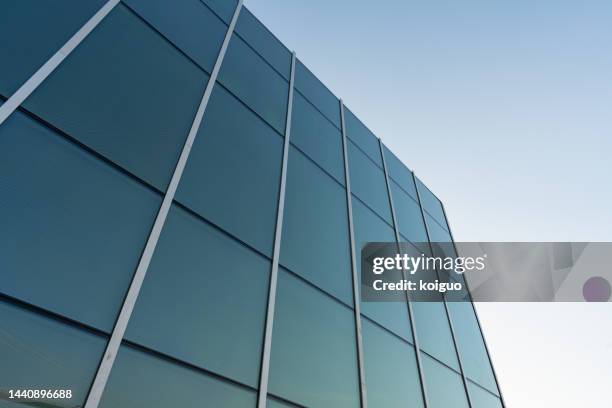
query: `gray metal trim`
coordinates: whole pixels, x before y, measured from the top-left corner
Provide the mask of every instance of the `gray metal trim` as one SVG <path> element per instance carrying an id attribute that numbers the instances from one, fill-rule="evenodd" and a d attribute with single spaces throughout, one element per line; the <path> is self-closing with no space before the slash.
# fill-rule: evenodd
<path id="1" fill-rule="evenodd" d="M 59 65 L 87 36 L 110 12 L 121 0 L 109 0 L 48 60 L 11 96 L 0 107 L 0 126 L 23 102 Z"/>
<path id="2" fill-rule="evenodd" d="M 274 243 L 272 265 L 271 270 L 264 336 L 264 341 L 262 353 L 262 360 L 260 370 L 259 390 L 258 395 L 257 408 L 266 408 L 272 337 L 275 307 L 282 232 L 285 198 L 289 145 L 290 147 L 290 136 L 292 113 L 294 86 L 296 55 L 294 51 L 292 54 L 288 101 L 284 141 L 281 175 Z"/>
<path id="3" fill-rule="evenodd" d="M 355 325 L 359 376 L 360 386 L 361 408 L 367 408 L 367 399 L 365 375 L 362 336 L 359 285 L 359 280 L 357 268 L 356 253 L 354 237 L 354 226 L 353 219 L 350 177 L 347 149 L 347 141 L 345 120 L 344 105 L 342 99 L 340 100 L 341 127 L 346 189 L 347 207 L 349 226 L 349 233 L 351 260 L 352 281 L 353 286 Z"/>
<path id="4" fill-rule="evenodd" d="M 456 339 L 454 327 L 444 294 L 442 294 L 442 298 L 446 315 L 448 321 L 452 339 L 455 350 L 460 372 L 466 395 L 467 400 L 470 407 L 473 407 L 468 387 L 467 378 L 464 371 L 458 346 Z M 428 245 L 432 255 L 433 255 L 433 247 L 431 243 L 430 235 L 421 199 L 418 185 L 416 182 L 416 177 L 413 170 L 412 173 L 412 179 L 415 189 L 420 210 L 428 241 Z M 437 269 L 435 274 L 439 277 Z"/>
<path id="5" fill-rule="evenodd" d="M 242 6 L 242 0 L 239 0 L 224 39 L 213 69 L 180 156 L 158 213 L 124 301 L 93 383 L 88 395 L 85 408 L 96 408 L 99 403 L 113 365 L 144 279 L 170 208 L 194 141 L 196 136 L 220 69 L 239 14 Z"/>
<path id="6" fill-rule="evenodd" d="M 422 364 L 421 351 L 415 322 L 411 304 L 410 295 L 408 291 L 406 291 L 407 303 L 411 329 L 412 329 L 415 351 L 421 387 L 425 408 L 429 407 L 429 403 L 426 382 Z M 398 251 L 400 250 L 400 236 L 392 194 L 391 190 L 390 179 L 388 172 L 382 141 L 379 139 L 379 145 L 383 166 L 384 173 L 393 222 L 395 235 Z M 403 279 L 408 279 L 405 270 L 402 270 Z"/>
<path id="7" fill-rule="evenodd" d="M 492 362 L 487 342 L 475 307 L 472 298 L 468 283 L 466 279 L 464 279 L 467 291 L 470 298 L 475 317 L 476 319 L 489 361 L 497 387 L 499 395 L 500 400 L 503 408 L 507 407 L 506 406 L 496 372 L 495 367 Z M 454 250 L 457 255 L 459 254 L 456 246 L 455 242 L 445 209 L 444 204 L 440 201 L 443 213 L 449 234 L 453 243 Z"/>

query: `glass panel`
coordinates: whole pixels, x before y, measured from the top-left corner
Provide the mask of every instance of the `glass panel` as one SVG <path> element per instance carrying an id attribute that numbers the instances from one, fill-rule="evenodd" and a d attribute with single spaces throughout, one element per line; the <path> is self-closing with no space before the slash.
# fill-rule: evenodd
<path id="1" fill-rule="evenodd" d="M 288 82 L 269 65 L 239 37 L 233 34 L 219 74 L 219 81 L 242 101 L 259 115 L 281 134 L 284 134 L 288 99 Z"/>
<path id="2" fill-rule="evenodd" d="M 465 302 L 448 302 L 449 311 L 453 324 L 457 343 L 465 375 L 496 394 L 498 394 L 498 391 L 492 369 L 477 320 L 471 303 Z"/>
<path id="3" fill-rule="evenodd" d="M 355 241 L 355 245 L 358 268 L 358 275 L 361 280 L 361 249 L 366 242 L 395 242 L 394 230 L 384 222 L 357 199 L 353 197 L 352 202 L 354 225 Z M 399 302 L 361 302 L 361 312 L 365 315 L 407 340 L 412 341 L 409 316 L 406 304 Z"/>
<path id="4" fill-rule="evenodd" d="M 340 117 L 339 100 L 331 92 L 315 75 L 298 60 L 296 62 L 295 85 L 299 92 L 303 95 L 339 129 L 341 128 Z"/>
<path id="5" fill-rule="evenodd" d="M 444 305 L 442 302 L 413 302 L 412 305 L 413 314 L 418 335 L 420 348 L 452 367 L 459 370 L 458 363 L 449 324 Z"/>
<path id="6" fill-rule="evenodd" d="M 210 73 L 212 70 L 228 27 L 207 7 L 199 0 L 175 0 L 171 2 L 164 0 L 126 0 L 126 3 L 174 44 L 200 65 L 204 69 Z"/>
<path id="7" fill-rule="evenodd" d="M 470 381 L 468 381 L 468 390 L 472 404 L 472 408 L 502 408 L 501 400 L 497 397 L 476 385 Z"/>
<path id="8" fill-rule="evenodd" d="M 284 270 L 279 269 L 275 317 L 272 341 L 269 386 L 269 392 L 305 406 L 359 407 L 359 393 L 356 354 L 354 318 L 353 311 L 322 293 Z"/>
<path id="9" fill-rule="evenodd" d="M 348 147 L 349 166 L 351 185 L 351 192 L 363 201 L 368 206 L 377 213 L 391 225 L 393 222 L 391 214 L 384 172 L 378 167 L 360 150 L 349 140 Z"/>
<path id="10" fill-rule="evenodd" d="M 390 182 L 395 211 L 400 232 L 404 238 L 420 246 L 423 251 L 428 251 L 427 244 L 427 235 L 423 221 L 421 210 L 417 202 L 395 183 L 392 179 Z"/>
<path id="11" fill-rule="evenodd" d="M 234 13 L 237 4 L 237 0 L 200 0 L 205 3 L 221 18 L 228 24 L 229 24 Z"/>
<path id="12" fill-rule="evenodd" d="M 166 189 L 190 128 L 208 78 L 206 74 L 124 6 L 119 4 L 82 43 L 41 85 L 24 103 L 27 108 L 78 140 L 161 190 Z"/>
<path id="13" fill-rule="evenodd" d="M 171 210 L 142 288 L 125 337 L 138 343 L 255 387 L 258 382 L 263 332 L 267 302 L 270 262 L 178 207 L 173 206 Z M 235 334 L 239 328 L 240 335 Z"/>
<path id="14" fill-rule="evenodd" d="M 352 305 L 352 277 L 350 267 L 350 255 L 346 193 L 344 189 L 292 146 L 289 152 L 286 194 L 280 262 L 289 269 L 343 300 L 347 304 Z"/>
<path id="15" fill-rule="evenodd" d="M 426 355 L 421 354 L 424 374 L 427 387 L 429 406 L 431 408 L 469 408 L 469 407 L 462 380 L 460 374 L 448 368 L 437 361 Z"/>
<path id="16" fill-rule="evenodd" d="M 269 408 L 281 408 L 294 407 L 294 405 L 279 401 L 270 397 L 267 398 L 266 407 Z"/>
<path id="17" fill-rule="evenodd" d="M 431 242 L 434 243 L 448 243 L 453 242 L 448 231 L 443 228 L 427 213 L 425 213 L 425 218 Z M 433 249 L 435 255 L 440 256 L 455 256 L 455 254 L 452 246 L 446 245 L 441 246 L 436 244 L 432 245 Z M 448 253 L 449 250 L 452 250 L 452 253 Z"/>
<path id="18" fill-rule="evenodd" d="M 283 139 L 266 124 L 223 88 L 216 84 L 195 141 L 175 198 L 183 204 L 227 231 L 266 254 L 271 255 L 273 243 L 278 199 L 283 143 Z"/>
<path id="19" fill-rule="evenodd" d="M 100 408 L 126 408 L 139 407 L 156 408 L 179 407 L 185 408 L 222 407 L 234 408 L 245 407 L 251 408 L 255 406 L 256 396 L 252 391 L 212 377 L 192 369 L 180 366 L 127 346 L 121 346 L 116 361 L 101 399 Z"/>
<path id="20" fill-rule="evenodd" d="M 290 79 L 291 53 L 249 10 L 243 7 L 237 22 L 235 30 L 245 42 L 255 49 L 260 55 L 282 75 L 288 80 Z"/>
<path id="21" fill-rule="evenodd" d="M 161 202 L 161 197 L 142 185 L 19 112 L 14 112 L 0 128 L 0 183 L 2 187 L 0 219 L 0 270 L 3 276 L 0 286 L 2 292 L 107 331 L 111 330 Z"/>
<path id="22" fill-rule="evenodd" d="M 345 113 L 346 136 L 353 141 L 358 147 L 382 169 L 383 167 L 381 158 L 378 138 L 349 110 L 345 107 L 344 111 Z"/>
<path id="23" fill-rule="evenodd" d="M 362 331 L 364 351 L 364 363 L 368 405 L 374 407 L 424 407 L 414 347 L 366 320 L 362 318 Z"/>
<path id="24" fill-rule="evenodd" d="M 328 172 L 341 183 L 344 184 L 344 169 L 342 143 L 342 137 L 340 131 L 335 127 L 324 117 L 303 97 L 298 93 L 294 93 L 293 108 L 291 128 L 291 139 L 292 143 L 305 153 L 314 161 Z"/>
<path id="25" fill-rule="evenodd" d="M 2 61 L 2 75 L 0 75 L 0 93 L 8 98 L 42 65 L 70 39 L 105 2 L 104 0 L 58 0 L 52 1 L 26 0 L 3 0 L 0 16 L 0 61 Z"/>
<path id="26" fill-rule="evenodd" d="M 416 184 L 418 188 L 423 208 L 442 225 L 446 227 L 446 222 L 441 202 L 437 198 L 417 177 L 416 179 Z"/>
<path id="27" fill-rule="evenodd" d="M 65 324 L 0 301 L 0 359 L 2 366 L 0 373 L 0 407 L 28 406 L 81 406 L 84 402 L 90 385 L 106 345 L 105 339 Z M 18 403 L 3 402 L 8 396 L 8 389 L 43 389 L 72 390 L 72 398 L 64 399 L 49 399 Z"/>
<path id="28" fill-rule="evenodd" d="M 416 201 L 418 199 L 414 182 L 411 170 L 392 153 L 384 144 L 383 146 L 389 177 L 393 179 L 401 189 Z"/>

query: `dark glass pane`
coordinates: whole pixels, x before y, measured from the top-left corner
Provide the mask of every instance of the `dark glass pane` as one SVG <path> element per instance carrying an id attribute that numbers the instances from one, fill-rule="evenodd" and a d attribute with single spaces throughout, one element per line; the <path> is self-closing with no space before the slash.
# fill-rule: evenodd
<path id="1" fill-rule="evenodd" d="M 421 354 L 424 374 L 427 387 L 429 406 L 431 408 L 467 408 L 469 407 L 463 383 L 460 374 L 452 370 L 426 355 Z"/>
<path id="2" fill-rule="evenodd" d="M 448 305 L 453 325 L 460 356 L 465 375 L 479 384 L 498 395 L 498 391 L 492 369 L 478 323 L 471 303 L 465 302 L 449 302 Z"/>
<path id="3" fill-rule="evenodd" d="M 501 400 L 493 394 L 490 393 L 468 380 L 468 390 L 472 404 L 472 408 L 502 408 Z"/>
<path id="4" fill-rule="evenodd" d="M 238 36 L 233 34 L 219 74 L 219 81 L 240 99 L 244 103 L 252 109 L 280 133 L 284 135 L 288 98 L 288 82 L 270 66 Z"/>
<path id="5" fill-rule="evenodd" d="M 216 84 L 195 141 L 177 192 L 176 199 L 207 219 L 266 254 L 271 255 L 273 243 L 278 199 L 283 143 L 282 138 L 227 91 Z"/>
<path id="6" fill-rule="evenodd" d="M 131 408 L 136 407 L 159 408 L 177 407 L 186 408 L 217 407 L 237 408 L 244 407 L 251 408 L 255 406 L 256 396 L 254 392 L 186 367 L 181 366 L 127 346 L 121 346 L 115 364 L 111 373 L 100 403 L 100 408 Z"/>
<path id="7" fill-rule="evenodd" d="M 288 80 L 290 79 L 291 53 L 249 10 L 243 7 L 237 22 L 235 30 L 246 43 L 248 44 L 282 75 Z"/>
<path id="8" fill-rule="evenodd" d="M 339 101 L 323 83 L 307 68 L 298 59 L 296 62 L 295 85 L 299 92 L 303 95 L 335 125 L 339 130 L 341 126 L 340 119 Z"/>
<path id="9" fill-rule="evenodd" d="M 362 332 L 364 351 L 364 366 L 368 405 L 372 407 L 424 407 L 414 347 L 370 322 L 362 318 Z"/>
<path id="10" fill-rule="evenodd" d="M 394 230 L 384 222 L 357 199 L 353 197 L 352 202 L 355 238 L 355 245 L 358 268 L 358 275 L 361 280 L 361 248 L 368 242 L 395 242 Z M 361 312 L 365 315 L 387 328 L 408 341 L 412 341 L 412 336 L 410 326 L 410 320 L 406 303 L 396 302 L 361 302 Z"/>
<path id="11" fill-rule="evenodd" d="M 106 2 L 102 0 L 59 0 L 51 1 L 29 0 L 3 0 L 0 16 L 0 59 L 2 63 L 2 75 L 0 75 L 0 93 L 8 98 L 39 68 L 69 40 L 95 13 Z"/>
<path id="12" fill-rule="evenodd" d="M 154 349 L 255 387 L 258 381 L 263 333 L 267 300 L 270 263 L 262 257 L 180 208 L 173 206 L 165 225 L 127 331 L 126 338 Z"/>
<path id="13" fill-rule="evenodd" d="M 86 145 L 163 191 L 168 184 L 190 128 L 208 78 L 206 74 L 124 6 L 119 4 L 99 25 L 25 102 L 27 108 Z"/>
<path id="14" fill-rule="evenodd" d="M 421 210 L 417 202 L 402 189 L 397 185 L 395 181 L 391 180 L 390 184 L 394 207 L 400 232 L 402 236 L 408 240 L 421 246 L 423 251 L 427 251 L 427 235 L 423 221 Z"/>
<path id="15" fill-rule="evenodd" d="M 269 388 L 269 392 L 305 406 L 359 407 L 359 393 L 356 352 L 354 318 L 353 311 L 322 293 L 284 270 L 280 268 L 279 273 L 271 353 Z"/>
<path id="16" fill-rule="evenodd" d="M 234 13 L 237 4 L 237 0 L 200 0 L 205 3 L 221 18 L 228 24 L 229 24 Z"/>
<path id="17" fill-rule="evenodd" d="M 294 407 L 295 405 L 290 404 L 268 397 L 266 403 L 266 407 L 269 408 L 283 408 Z"/>
<path id="18" fill-rule="evenodd" d="M 125 0 L 128 5 L 203 68 L 210 73 L 212 70 L 228 27 L 207 7 L 199 0 Z"/>
<path id="19" fill-rule="evenodd" d="M 161 197 L 142 185 L 19 112 L 15 112 L 0 128 L 0 208 L 0 226 L 0 270 L 3 276 L 0 286 L 2 292 L 107 331 L 111 330 L 161 202 Z"/>
<path id="20" fill-rule="evenodd" d="M 42 406 L 79 406 L 83 403 L 105 347 L 106 339 L 46 317 L 22 309 L 16 306 L 0 301 L 0 359 L 2 366 L 0 373 L 0 407 Z M 21 390 L 35 389 L 42 390 L 55 389 L 72 391 L 72 398 L 64 399 L 46 399 L 20 403 L 4 401 L 8 396 L 8 389 Z"/>
<path id="21" fill-rule="evenodd" d="M 352 282 L 350 266 L 350 255 L 346 193 L 344 189 L 297 150 L 291 146 L 289 153 L 286 193 L 280 261 L 284 266 L 346 302 L 352 305 Z"/>
<path id="22" fill-rule="evenodd" d="M 298 93 L 294 93 L 293 108 L 291 128 L 291 139 L 292 143 L 304 152 L 319 165 L 333 176 L 340 182 L 344 184 L 344 169 L 342 143 L 342 137 L 340 131 L 335 127 L 324 117 L 303 97 Z"/>
<path id="23" fill-rule="evenodd" d="M 417 185 L 423 208 L 442 225 L 446 227 L 446 222 L 441 202 L 437 198 L 417 177 L 416 179 L 416 185 Z"/>
<path id="24" fill-rule="evenodd" d="M 383 145 L 386 163 L 389 177 L 395 181 L 400 188 L 415 200 L 418 200 L 414 181 L 411 170 L 390 151 L 387 147 Z"/>
<path id="25" fill-rule="evenodd" d="M 344 111 L 345 113 L 346 136 L 352 141 L 362 150 L 381 168 L 383 167 L 380 151 L 378 138 L 349 110 L 345 107 Z"/>
<path id="26" fill-rule="evenodd" d="M 452 367 L 459 370 L 455 349 L 449 324 L 444 305 L 442 302 L 413 302 L 412 305 L 413 314 L 418 335 L 420 348 Z"/>
<path id="27" fill-rule="evenodd" d="M 391 214 L 384 172 L 378 167 L 360 150 L 349 140 L 348 147 L 349 166 L 351 185 L 351 191 L 367 205 L 391 225 L 393 222 Z"/>

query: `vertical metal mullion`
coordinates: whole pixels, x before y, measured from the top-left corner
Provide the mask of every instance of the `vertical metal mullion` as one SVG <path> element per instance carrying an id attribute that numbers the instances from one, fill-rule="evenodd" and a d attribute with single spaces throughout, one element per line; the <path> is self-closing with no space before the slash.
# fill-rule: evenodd
<path id="1" fill-rule="evenodd" d="M 266 408 L 269 374 L 273 325 L 274 319 L 278 274 L 282 233 L 286 186 L 288 159 L 288 155 L 290 144 L 290 136 L 292 113 L 296 57 L 295 52 L 292 55 L 289 88 L 288 102 L 286 120 L 283 152 L 281 174 L 280 187 L 278 201 L 272 264 L 271 269 L 265 327 L 264 332 L 264 340 L 262 352 L 262 359 L 260 369 L 259 387 L 257 408 Z"/>
<path id="2" fill-rule="evenodd" d="M 489 350 L 476 309 L 474 305 L 473 301 L 467 280 L 464 277 L 464 281 L 476 320 L 485 348 L 496 384 L 502 406 L 502 407 L 506 407 L 501 390 L 493 362 L 492 362 Z M 447 227 L 453 246 L 456 255 L 459 255 L 455 242 L 448 220 L 444 206 L 443 202 L 440 202 Z"/>
<path id="3" fill-rule="evenodd" d="M 148 238 L 144 249 L 126 295 L 92 385 L 87 396 L 85 408 L 96 408 L 99 403 L 107 382 L 139 293 L 172 203 L 177 188 L 203 117 L 232 35 L 239 14 L 242 6 L 242 0 L 239 0 L 226 34 L 191 127 L 159 210 Z"/>
<path id="4" fill-rule="evenodd" d="M 425 408 L 429 407 L 429 402 L 424 372 L 422 362 L 421 353 L 416 326 L 412 309 L 410 295 L 408 291 L 406 291 L 408 313 L 409 313 L 410 324 L 414 341 L 415 353 L 418 369 L 423 400 Z M 391 181 L 388 172 L 382 141 L 379 138 L 379 146 L 382 159 L 384 173 L 393 222 L 396 241 L 398 252 L 401 252 L 400 243 L 400 234 L 391 189 Z M 403 279 L 407 280 L 406 271 L 402 270 Z"/>
<path id="5" fill-rule="evenodd" d="M 21 104 L 61 63 L 92 31 L 110 12 L 121 0 L 109 0 L 53 55 L 53 56 L 52 56 L 25 82 L 20 87 L 13 95 L 0 106 L 0 126 Z"/>
<path id="6" fill-rule="evenodd" d="M 344 108 L 343 100 L 340 101 L 341 127 L 345 177 L 347 206 L 350 248 L 351 264 L 353 288 L 354 308 L 356 337 L 358 364 L 360 387 L 360 396 L 362 408 L 367 408 L 367 399 L 365 377 L 364 360 L 361 321 L 359 285 L 359 281 L 357 268 L 356 253 L 354 237 L 354 224 L 353 219 L 350 177 L 347 148 L 347 141 Z"/>
<path id="7" fill-rule="evenodd" d="M 442 295 L 442 300 L 451 333 L 453 344 L 455 349 L 461 376 L 465 391 L 467 400 L 470 407 L 473 407 L 468 387 L 467 378 L 464 371 L 460 353 L 456 338 L 454 327 L 448 307 L 444 293 Z M 422 203 L 418 186 L 414 172 L 412 172 L 412 177 L 417 195 L 417 199 L 426 233 L 430 252 L 433 257 L 434 254 L 427 222 L 424 210 Z M 436 274 L 439 280 L 440 278 L 437 268 L 436 270 Z"/>

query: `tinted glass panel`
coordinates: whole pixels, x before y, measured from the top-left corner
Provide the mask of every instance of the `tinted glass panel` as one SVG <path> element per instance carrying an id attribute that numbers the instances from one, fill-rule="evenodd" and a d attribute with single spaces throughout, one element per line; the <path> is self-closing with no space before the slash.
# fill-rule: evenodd
<path id="1" fill-rule="evenodd" d="M 353 197 L 352 202 L 355 239 L 355 245 L 358 268 L 358 275 L 361 279 L 361 249 L 366 242 L 395 242 L 395 238 L 393 230 L 370 210 L 357 199 Z M 412 340 L 408 310 L 406 304 L 398 302 L 361 302 L 361 312 L 365 315 L 407 340 Z"/>
<path id="2" fill-rule="evenodd" d="M 335 127 L 325 118 L 303 97 L 298 93 L 294 93 L 293 108 L 291 128 L 291 142 L 299 148 L 318 164 L 342 183 L 344 183 L 344 170 L 342 144 L 342 139 L 340 131 Z"/>
<path id="3" fill-rule="evenodd" d="M 255 387 L 258 379 L 263 331 L 267 298 L 270 263 L 263 258 L 175 205 L 171 210 L 142 288 L 126 335 L 128 339 Z"/>
<path id="4" fill-rule="evenodd" d="M 104 0 L 61 0 L 51 1 L 29 0 L 3 0 L 0 16 L 0 59 L 2 63 L 2 75 L 0 75 L 0 93 L 9 97 L 42 65 L 70 39 L 105 2 Z"/>
<path id="5" fill-rule="evenodd" d="M 352 304 L 352 280 L 351 276 L 346 193 L 344 189 L 292 146 L 289 152 L 286 194 L 280 262 L 289 269 L 343 300 L 348 304 Z"/>
<path id="6" fill-rule="evenodd" d="M 219 81 L 280 133 L 284 135 L 288 96 L 288 82 L 269 65 L 239 37 L 234 34 L 230 42 L 219 76 Z"/>
<path id="7" fill-rule="evenodd" d="M 446 222 L 441 202 L 437 198 L 417 177 L 416 179 L 416 184 L 418 188 L 422 204 L 424 209 L 438 221 L 441 225 L 446 226 Z"/>
<path id="8" fill-rule="evenodd" d="M 205 3 L 221 18 L 227 23 L 229 24 L 234 13 L 237 4 L 237 0 L 200 0 Z"/>
<path id="9" fill-rule="evenodd" d="M 78 140 L 160 189 L 166 189 L 190 128 L 207 80 L 206 74 L 124 6 L 119 4 L 84 41 L 25 102 L 26 107 Z"/>
<path id="10" fill-rule="evenodd" d="M 3 278 L 0 282 L 0 291 L 110 332 L 162 199 L 157 194 L 20 113 L 15 111 L 0 128 L 0 218 L 0 270 Z"/>
<path id="11" fill-rule="evenodd" d="M 283 143 L 282 138 L 260 119 L 220 86 L 216 84 L 199 130 L 177 192 L 176 199 L 201 215 L 264 253 L 271 255 L 273 243 L 280 177 Z"/>
<path id="12" fill-rule="evenodd" d="M 340 120 L 339 101 L 319 79 L 298 60 L 296 62 L 295 85 L 298 90 L 331 121 L 334 125 L 340 129 Z"/>
<path id="13" fill-rule="evenodd" d="M 192 369 L 180 366 L 126 346 L 121 346 L 115 364 L 111 373 L 100 403 L 100 407 L 109 408 L 128 408 L 137 407 L 158 408 L 177 407 L 186 408 L 219 407 L 238 408 L 255 406 L 256 396 L 254 392 L 211 377 Z"/>
<path id="14" fill-rule="evenodd" d="M 497 397 L 469 381 L 468 382 L 468 390 L 472 404 L 472 408 L 502 408 L 501 400 Z"/>
<path id="15" fill-rule="evenodd" d="M 282 75 L 288 80 L 290 79 L 291 53 L 247 8 L 242 8 L 236 27 L 235 31 L 271 65 Z"/>
<path id="16" fill-rule="evenodd" d="M 283 408 L 294 407 L 294 405 L 293 405 L 273 399 L 269 397 L 268 396 L 266 403 L 266 407 L 269 408 Z"/>
<path id="17" fill-rule="evenodd" d="M 383 146 L 387 168 L 389 175 L 397 184 L 400 187 L 410 196 L 415 200 L 418 200 L 414 181 L 411 170 L 406 167 L 403 162 L 398 159 L 384 144 Z"/>
<path id="18" fill-rule="evenodd" d="M 469 407 L 462 380 L 460 374 L 448 368 L 426 355 L 421 354 L 424 373 L 427 386 L 429 405 L 432 408 L 469 408 Z"/>
<path id="19" fill-rule="evenodd" d="M 351 185 L 351 192 L 365 202 L 371 209 L 375 211 L 392 226 L 392 220 L 384 172 L 378 167 L 360 150 L 349 140 L 348 147 L 349 166 Z"/>
<path id="20" fill-rule="evenodd" d="M 495 393 L 498 393 L 492 369 L 484 343 L 471 303 L 463 302 L 448 302 L 449 310 L 453 322 L 454 330 L 462 363 L 466 376 Z"/>
<path id="21" fill-rule="evenodd" d="M 126 0 L 127 4 L 202 67 L 210 73 L 215 62 L 227 29 L 226 25 L 207 7 L 199 0 Z"/>
<path id="22" fill-rule="evenodd" d="M 397 185 L 395 181 L 391 180 L 391 192 L 400 233 L 404 237 L 410 241 L 421 245 L 426 252 L 428 246 L 424 245 L 428 241 L 421 210 L 417 202 L 412 199 L 408 194 Z"/>
<path id="23" fill-rule="evenodd" d="M 364 363 L 368 405 L 374 407 L 424 407 L 423 403 L 414 347 L 366 320 L 362 318 L 362 331 L 364 351 Z"/>
<path id="24" fill-rule="evenodd" d="M 362 150 L 381 168 L 383 167 L 381 158 L 378 138 L 349 110 L 345 106 L 344 110 L 345 114 L 345 121 L 347 137 L 350 139 Z"/>
<path id="25" fill-rule="evenodd" d="M 353 311 L 281 269 L 279 273 L 270 367 L 269 389 L 271 393 L 306 406 L 359 407 L 359 393 L 356 354 L 354 318 Z"/>
<path id="26" fill-rule="evenodd" d="M 413 302 L 412 305 L 413 314 L 419 339 L 420 348 L 452 367 L 459 370 L 455 349 L 444 305 L 442 302 Z"/>
<path id="27" fill-rule="evenodd" d="M 0 360 L 2 364 L 0 379 L 3 400 L 8 397 L 7 389 L 43 389 L 72 390 L 72 398 L 64 399 L 46 399 L 41 401 L 23 404 L 0 401 L 0 406 L 5 407 L 28 406 L 81 406 L 84 402 L 89 387 L 95 373 L 106 344 L 106 340 L 94 335 L 0 301 Z"/>

